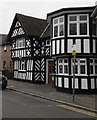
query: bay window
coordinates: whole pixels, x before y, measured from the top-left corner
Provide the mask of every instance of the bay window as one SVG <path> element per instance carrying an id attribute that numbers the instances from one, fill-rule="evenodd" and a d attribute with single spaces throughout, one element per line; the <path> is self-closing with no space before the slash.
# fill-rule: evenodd
<path id="1" fill-rule="evenodd" d="M 87 35 L 85 36 L 89 35 L 89 19 L 88 14 L 79 14 L 81 15 L 75 14 L 77 15 L 68 15 L 68 36 L 80 36 Z"/>
<path id="2" fill-rule="evenodd" d="M 62 16 L 60 17 L 54 18 L 53 21 L 53 37 L 57 37 L 64 36 L 64 16 Z"/>

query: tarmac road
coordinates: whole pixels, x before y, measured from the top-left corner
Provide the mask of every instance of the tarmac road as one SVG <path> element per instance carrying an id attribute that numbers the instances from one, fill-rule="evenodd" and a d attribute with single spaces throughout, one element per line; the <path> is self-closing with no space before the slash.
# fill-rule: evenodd
<path id="1" fill-rule="evenodd" d="M 87 114 L 87 115 L 82 112 L 77 112 L 77 110 L 75 110 L 75 111 L 67 106 L 61 105 L 58 103 L 57 103 L 50 101 L 35 97 L 24 94 L 14 91 L 12 91 L 8 89 L 7 89 L 2 92 L 2 117 L 5 118 L 93 118 L 92 116 Z"/>

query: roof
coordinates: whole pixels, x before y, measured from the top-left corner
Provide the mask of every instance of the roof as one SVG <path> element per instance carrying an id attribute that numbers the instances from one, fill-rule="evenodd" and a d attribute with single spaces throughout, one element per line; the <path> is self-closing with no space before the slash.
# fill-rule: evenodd
<path id="1" fill-rule="evenodd" d="M 9 42 L 7 42 L 7 35 L 5 34 L 0 34 L 0 46 L 9 44 Z"/>
<path id="2" fill-rule="evenodd" d="M 79 13 L 80 11 L 80 13 L 87 12 L 91 12 L 92 13 L 95 8 L 95 6 L 90 6 L 92 7 L 78 7 L 64 8 L 60 9 L 53 12 L 47 14 L 47 21 L 50 22 L 50 19 L 55 17 L 58 16 L 65 14 Z"/>
<path id="3" fill-rule="evenodd" d="M 22 25 L 27 35 L 40 36 L 43 31 L 47 25 L 47 21 L 45 20 L 36 18 L 23 15 L 19 14 L 16 14 L 16 16 Z"/>
<path id="4" fill-rule="evenodd" d="M 26 35 L 34 36 L 39 37 L 41 35 L 45 28 L 48 24 L 46 20 L 33 17 L 20 14 L 16 13 L 15 17 L 12 24 L 9 34 L 10 37 L 12 33 L 12 32 L 14 29 L 14 27 L 16 23 L 16 21 L 19 21 L 21 24 L 23 28 L 26 33 Z"/>
<path id="5" fill-rule="evenodd" d="M 40 37 L 41 39 L 45 38 L 44 39 L 50 38 L 50 24 L 48 24 L 46 28 L 44 30 Z"/>
<path id="6" fill-rule="evenodd" d="M 97 18 L 97 6 L 96 6 L 91 15 L 91 17 L 97 19 L 96 16 Z"/>
<path id="7" fill-rule="evenodd" d="M 94 9 L 95 7 L 96 6 L 92 6 L 90 7 L 77 7 L 65 8 L 60 9 L 53 12 L 47 14 L 48 16 L 54 14 L 58 12 L 65 11 L 80 10 L 85 10 Z"/>

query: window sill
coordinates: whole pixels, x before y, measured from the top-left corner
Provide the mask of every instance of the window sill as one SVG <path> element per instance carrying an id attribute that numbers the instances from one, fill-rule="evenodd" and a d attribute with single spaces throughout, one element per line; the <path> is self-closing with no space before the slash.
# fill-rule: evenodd
<path id="1" fill-rule="evenodd" d="M 60 36 L 56 37 L 52 37 L 51 40 L 60 38 L 64 38 L 66 36 Z"/>
<path id="2" fill-rule="evenodd" d="M 88 75 L 91 76 L 97 76 L 97 74 L 90 74 L 92 75 Z"/>
<path id="3" fill-rule="evenodd" d="M 89 35 L 68 35 L 68 37 L 89 37 Z"/>
<path id="4" fill-rule="evenodd" d="M 26 72 L 26 70 L 19 70 L 19 72 Z"/>
<path id="5" fill-rule="evenodd" d="M 55 75 L 57 75 L 68 76 L 70 75 L 66 74 L 61 74 L 59 73 Z"/>
<path id="6" fill-rule="evenodd" d="M 75 74 L 75 76 L 89 76 L 86 74 L 78 74 L 80 75 L 76 74 L 78 75 Z M 73 74 L 69 75 L 72 76 L 73 76 Z"/>

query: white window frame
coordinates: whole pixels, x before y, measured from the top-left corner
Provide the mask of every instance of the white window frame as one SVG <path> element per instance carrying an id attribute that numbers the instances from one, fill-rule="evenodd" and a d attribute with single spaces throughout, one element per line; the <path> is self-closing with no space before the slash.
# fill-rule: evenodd
<path id="1" fill-rule="evenodd" d="M 89 15 L 87 14 L 86 14 L 72 14 L 68 15 L 68 35 L 69 37 L 80 36 L 89 36 Z M 80 23 L 87 23 L 87 35 L 80 35 Z M 70 35 L 70 24 L 73 24 L 71 23 L 76 23 L 77 25 L 77 35 Z M 85 15 L 87 16 L 87 20 L 80 21 L 80 16 L 84 16 Z M 76 16 L 77 20 L 75 21 L 70 21 L 70 16 Z"/>
<path id="2" fill-rule="evenodd" d="M 25 38 L 20 38 L 22 39 L 17 39 L 16 42 L 16 49 L 21 48 L 25 48 Z M 20 45 L 21 43 L 21 47 Z"/>
<path id="3" fill-rule="evenodd" d="M 78 69 L 78 73 L 77 74 L 75 73 L 76 76 L 80 76 L 81 75 L 86 76 L 87 74 L 87 62 L 85 58 L 77 58 L 75 59 L 79 61 L 78 62 L 74 64 L 77 65 Z M 81 65 L 85 65 L 85 74 L 81 74 L 80 71 L 81 73 L 80 67 Z M 73 76 L 73 57 L 71 60 L 71 72 Z M 85 62 L 86 63 L 81 63 L 80 60 L 84 60 Z"/>
<path id="4" fill-rule="evenodd" d="M 64 37 L 64 16 L 60 16 L 60 17 L 54 18 L 53 21 L 53 38 L 63 37 Z M 57 26 L 58 26 L 58 35 L 57 37 L 54 36 L 54 27 Z M 59 28 L 60 30 L 60 25 L 63 25 L 63 35 L 61 36 L 59 35 L 60 33 Z M 60 23 L 59 20 L 61 19 L 59 18 L 63 18 L 63 22 Z M 56 20 L 58 20 L 58 23 L 54 24 L 55 19 Z"/>
<path id="5" fill-rule="evenodd" d="M 93 66 L 93 74 L 90 73 L 91 76 L 97 75 L 95 69 L 95 65 L 96 67 L 97 63 L 95 63 L 95 60 L 97 60 L 97 58 L 92 59 L 94 58 L 89 59 L 94 61 L 92 62 L 94 63 L 90 63 L 90 66 Z"/>
<path id="6" fill-rule="evenodd" d="M 69 58 L 62 58 L 58 59 L 58 61 L 58 74 L 63 75 L 69 75 L 69 69 L 68 64 L 69 66 L 68 59 Z M 59 66 L 62 65 L 63 67 L 63 72 L 61 74 L 59 71 Z M 66 73 L 64 73 L 64 66 L 65 64 L 68 68 L 67 67 L 68 72 Z M 64 60 L 67 60 L 67 63 L 64 63 Z M 62 63 L 59 62 L 61 59 L 62 61 Z"/>
<path id="7" fill-rule="evenodd" d="M 26 63 L 25 60 L 20 60 L 19 63 L 19 71 L 26 71 L 25 67 Z"/>

